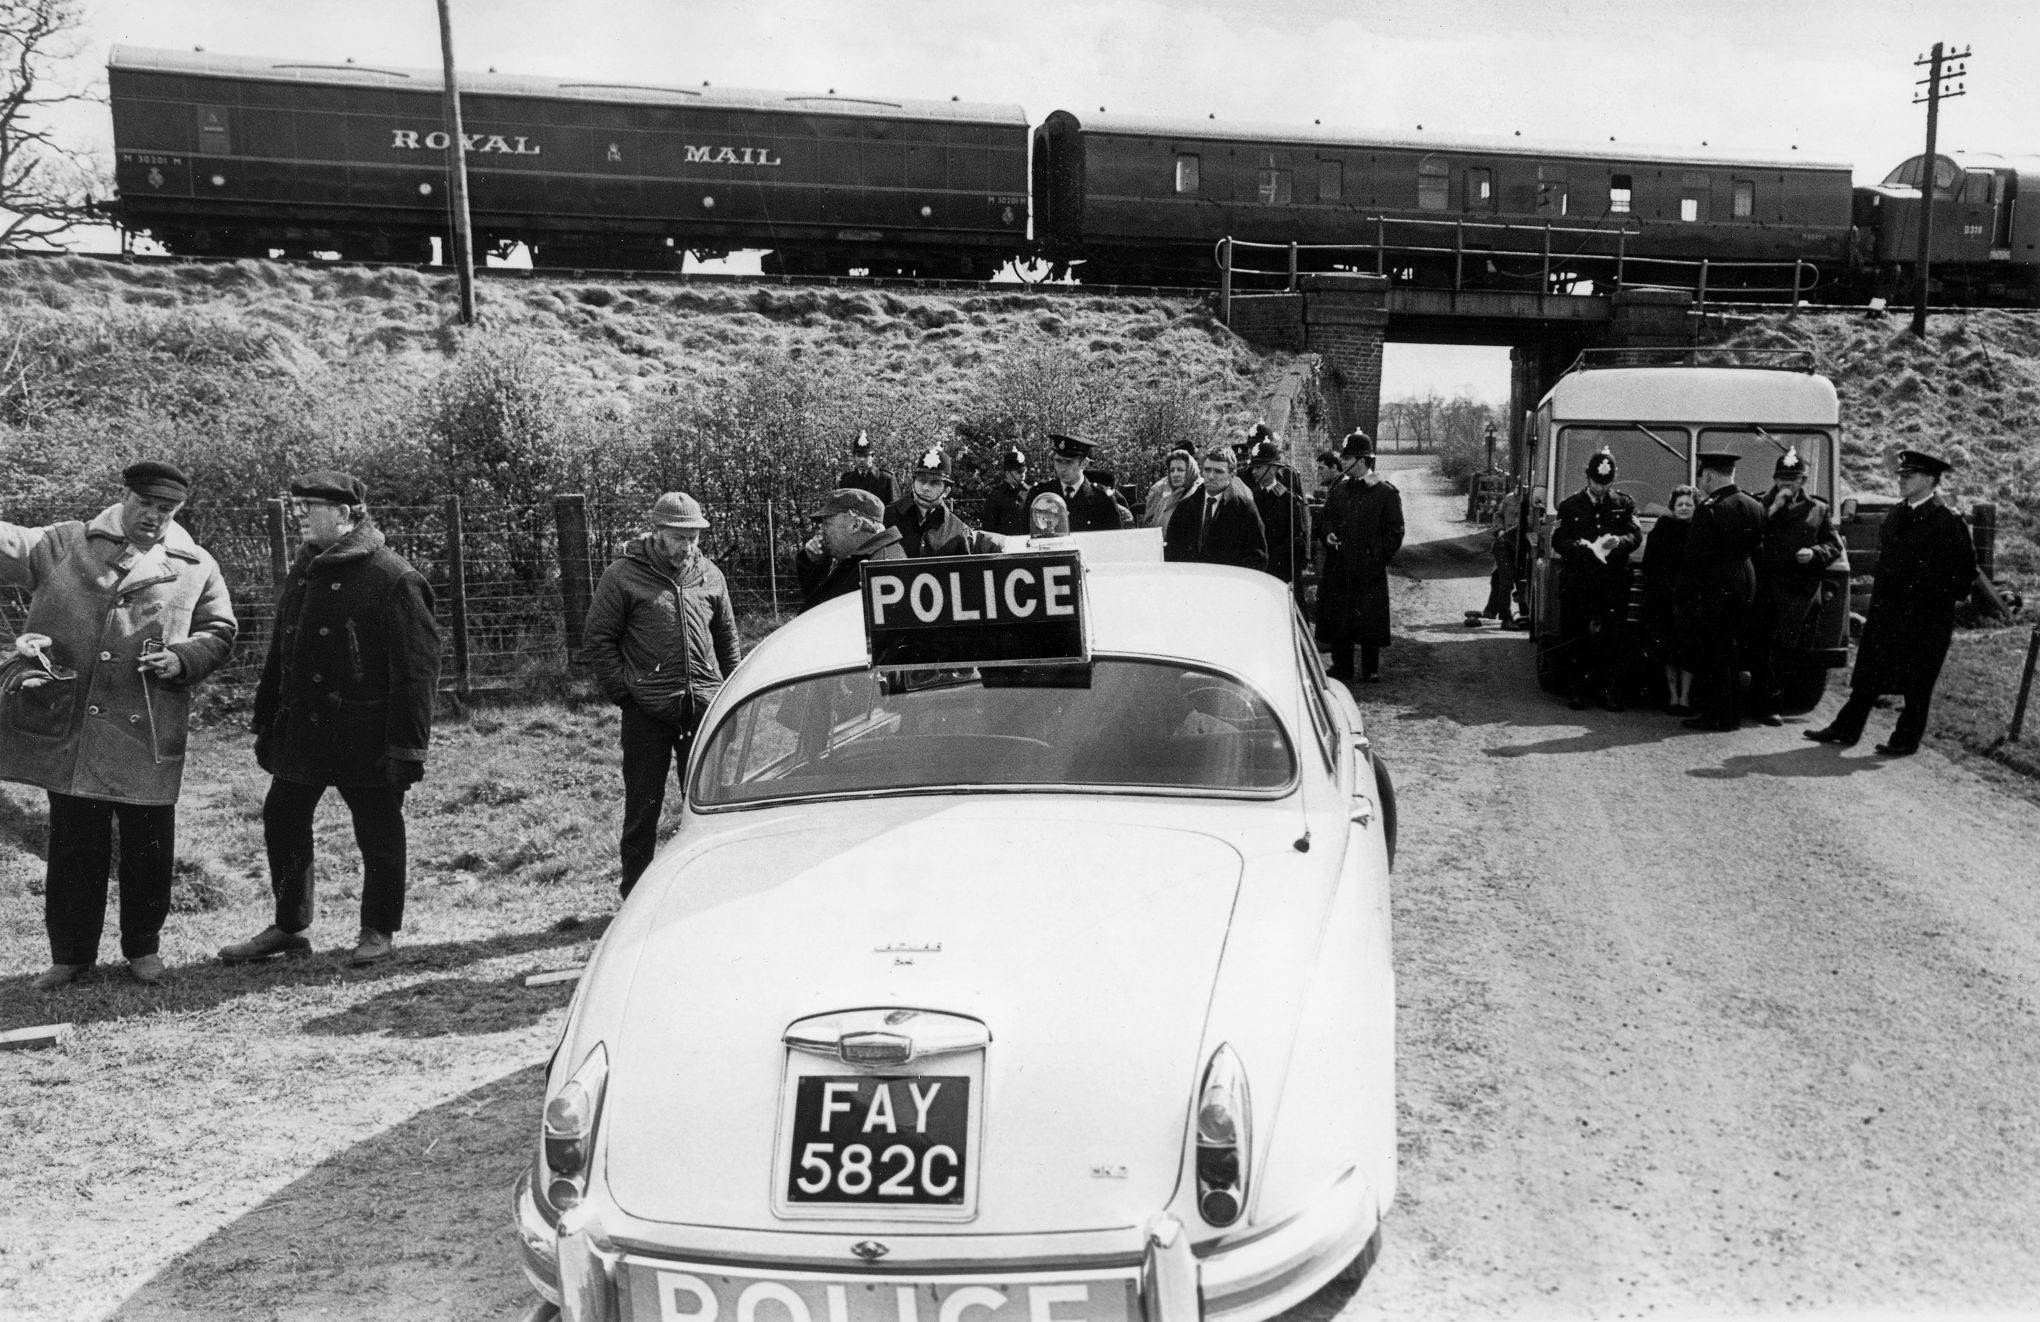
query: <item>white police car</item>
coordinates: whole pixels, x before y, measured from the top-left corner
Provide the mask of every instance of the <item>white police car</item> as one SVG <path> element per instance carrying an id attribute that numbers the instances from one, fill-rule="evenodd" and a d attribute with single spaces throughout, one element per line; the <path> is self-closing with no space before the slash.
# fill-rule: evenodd
<path id="1" fill-rule="evenodd" d="M 1330 682 L 1281 582 L 1224 567 L 1085 561 L 1081 550 L 869 564 L 862 593 L 812 610 L 759 644 L 707 713 L 688 774 L 684 823 L 607 931 L 583 977 L 549 1075 L 535 1156 L 515 1195 L 524 1270 L 569 1319 L 706 1322 L 1166 1322 L 1265 1318 L 1371 1263 L 1397 1182 L 1389 886 L 1394 800 L 1347 690 Z"/>

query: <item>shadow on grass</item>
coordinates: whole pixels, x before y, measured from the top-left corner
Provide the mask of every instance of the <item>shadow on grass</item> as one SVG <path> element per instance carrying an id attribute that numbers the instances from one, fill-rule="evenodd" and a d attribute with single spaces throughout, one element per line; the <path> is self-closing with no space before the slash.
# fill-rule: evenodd
<path id="1" fill-rule="evenodd" d="M 404 1038 L 425 1038 L 487 1034 L 527 1027 L 565 1003 L 575 986 L 571 982 L 540 988 L 526 988 L 521 974 L 502 979 L 445 978 L 393 987 L 349 1009 L 305 1022 L 300 1031 L 314 1036 L 382 1035 Z"/>
<path id="2" fill-rule="evenodd" d="M 140 1015 L 186 1013 L 209 1010 L 241 997 L 287 987 L 336 985 L 407 977 L 429 971 L 451 971 L 490 959 L 541 953 L 591 943 L 603 933 L 609 920 L 607 915 L 530 933 L 515 933 L 464 941 L 405 945 L 400 936 L 394 956 L 365 970 L 348 967 L 344 950 L 253 965 L 226 966 L 214 960 L 169 968 L 165 981 L 151 988 L 132 981 L 121 962 L 104 963 L 78 983 L 54 992 L 31 991 L 32 972 L 0 979 L 0 1029 L 62 1021 L 85 1024 Z M 352 1010 L 318 1022 L 326 1033 L 390 1031 L 402 1036 L 439 1035 L 417 1031 L 431 1014 L 445 1015 L 456 988 L 470 988 L 482 1008 L 476 1023 L 449 1024 L 444 1033 L 474 1034 L 529 1023 L 561 1002 L 552 989 L 524 989 L 519 976 L 509 982 L 447 977 L 423 984 L 424 992 L 409 983 Z M 505 1022 L 507 991 L 512 983 L 529 1008 L 523 1018 Z M 570 962 L 554 959 L 539 962 L 548 970 Z M 360 1027 L 334 1028 L 335 1022 L 359 1020 Z"/>
<path id="3" fill-rule="evenodd" d="M 152 1274 L 110 1316 L 129 1322 L 193 1318 L 262 1319 L 324 1315 L 343 1318 L 506 1317 L 531 1293 L 518 1268 L 510 1232 L 510 1188 L 531 1150 L 545 1069 L 534 1064 L 428 1109 L 329 1158 Z"/>

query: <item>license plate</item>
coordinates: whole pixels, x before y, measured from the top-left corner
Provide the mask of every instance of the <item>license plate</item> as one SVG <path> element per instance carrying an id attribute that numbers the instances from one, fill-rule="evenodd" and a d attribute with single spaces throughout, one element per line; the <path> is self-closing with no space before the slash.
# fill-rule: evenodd
<path id="1" fill-rule="evenodd" d="M 1102 1276 L 1044 1276 L 1013 1281 L 990 1277 L 947 1278 L 937 1281 L 765 1274 L 691 1267 L 670 1267 L 626 1259 L 625 1317 L 631 1322 L 881 1322 L 1138 1322 L 1136 1285 L 1131 1273 Z"/>
<path id="2" fill-rule="evenodd" d="M 964 1207 L 968 1201 L 968 1127 L 971 1078 L 963 1075 L 873 1076 L 798 1076 L 785 1197 L 792 1205 Z"/>

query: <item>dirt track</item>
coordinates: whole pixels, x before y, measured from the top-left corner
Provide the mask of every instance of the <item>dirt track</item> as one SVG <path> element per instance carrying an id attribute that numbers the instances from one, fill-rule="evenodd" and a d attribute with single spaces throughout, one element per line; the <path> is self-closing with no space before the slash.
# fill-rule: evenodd
<path id="1" fill-rule="evenodd" d="M 1930 752 L 1901 761 L 1804 742 L 1804 721 L 1728 734 L 1693 734 L 1659 711 L 1574 713 L 1535 687 L 1526 635 L 1465 628 L 1461 612 L 1484 601 L 1489 559 L 1431 473 L 1402 471 L 1411 535 L 1394 583 L 1399 631 L 1380 685 L 1359 690 L 1375 742 L 1395 766 L 1403 803 L 1396 903 L 1403 1171 L 1379 1266 L 1343 1317 L 1423 1317 L 2026 1311 L 2040 1300 L 2040 1049 L 2033 1007 L 2040 976 L 2040 812 Z M 1322 1316 L 1340 1301 L 1323 1297 L 1301 1311 Z"/>

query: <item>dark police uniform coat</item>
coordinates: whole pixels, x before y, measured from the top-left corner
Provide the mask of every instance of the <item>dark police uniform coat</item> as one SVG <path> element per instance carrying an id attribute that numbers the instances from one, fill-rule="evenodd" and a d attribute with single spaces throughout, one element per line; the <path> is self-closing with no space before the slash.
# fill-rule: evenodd
<path id="1" fill-rule="evenodd" d="M 852 488 L 866 491 L 876 496 L 883 505 L 890 505 L 895 499 L 895 487 L 891 477 L 880 471 L 865 472 L 853 469 L 841 473 L 837 484 L 838 488 Z"/>
<path id="2" fill-rule="evenodd" d="M 1952 639 L 1955 605 L 1970 592 L 1978 571 L 1974 546 L 1964 519 L 1932 496 L 1915 508 L 1900 504 L 1888 514 L 1880 530 L 1880 553 L 1874 578 L 1872 600 L 1852 675 L 1851 689 L 1876 694 L 1931 691 Z"/>
<path id="3" fill-rule="evenodd" d="M 1255 503 L 1243 494 L 1236 482 L 1219 490 L 1215 507 L 1208 500 L 1210 489 L 1201 485 L 1183 497 L 1170 517 L 1162 538 L 1165 562 L 1194 562 L 1222 564 L 1266 571 L 1269 557 L 1265 534 Z"/>
<path id="4" fill-rule="evenodd" d="M 1025 535 L 1029 532 L 1028 493 L 1026 487 L 1017 487 L 1001 478 L 993 486 L 983 502 L 983 527 L 985 531 L 1002 535 Z"/>
<path id="5" fill-rule="evenodd" d="M 1328 650 L 1353 645 L 1384 647 L 1391 643 L 1387 569 L 1402 545 L 1405 527 L 1398 489 L 1385 479 L 1371 484 L 1349 473 L 1336 481 L 1328 494 L 1324 519 L 1325 531 L 1339 539 L 1340 546 L 1328 549 L 1326 570 L 1319 597 L 1317 638 Z"/>
<path id="6" fill-rule="evenodd" d="M 1767 512 L 1758 560 L 1758 607 L 1768 634 L 1769 647 L 1783 651 L 1805 650 L 1813 645 L 1810 633 L 1824 599 L 1824 573 L 1842 557 L 1843 545 L 1825 502 L 1801 492 L 1782 504 L 1776 503 L 1776 487 L 1760 503 Z M 1796 557 L 1800 548 L 1812 551 L 1812 560 L 1802 565 Z"/>
<path id="7" fill-rule="evenodd" d="M 425 761 L 439 668 L 439 638 L 430 586 L 418 572 L 387 546 L 381 530 L 361 523 L 331 548 L 300 547 L 284 588 L 253 709 L 258 762 L 277 779 L 306 784 L 379 788 L 385 786 L 384 759 Z"/>
<path id="8" fill-rule="evenodd" d="M 1674 593 L 1681 648 L 1695 674 L 1702 719 L 1717 728 L 1731 728 L 1738 721 L 1737 646 L 1756 584 L 1754 558 L 1761 546 L 1764 516 L 1762 505 L 1730 483 L 1718 489 L 1696 508 Z"/>
<path id="9" fill-rule="evenodd" d="M 999 549 L 988 538 L 967 524 L 944 502 L 924 515 L 914 498 L 910 495 L 886 508 L 885 526 L 899 530 L 902 549 L 909 558 L 987 553 Z"/>
<path id="10" fill-rule="evenodd" d="M 1559 503 L 1553 545 L 1563 558 L 1564 572 L 1561 582 L 1561 624 L 1567 634 L 1585 633 L 1588 619 L 1599 617 L 1610 627 L 1619 627 L 1627 618 L 1631 575 L 1630 556 L 1640 548 L 1643 539 L 1633 498 L 1612 488 L 1598 501 L 1588 489 L 1573 493 Z M 1588 545 L 1609 533 L 1619 539 L 1603 562 Z"/>
<path id="11" fill-rule="evenodd" d="M 1119 504 L 1107 493 L 1087 478 L 1072 493 L 1066 492 L 1061 483 L 1053 479 L 1036 484 L 1027 494 L 1027 505 L 1031 508 L 1033 499 L 1046 491 L 1063 497 L 1068 507 L 1070 532 L 1117 530 L 1123 527 Z"/>

